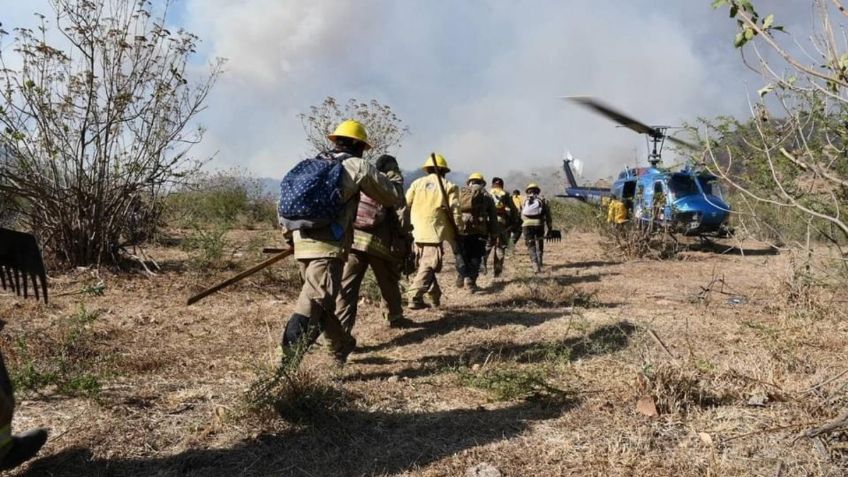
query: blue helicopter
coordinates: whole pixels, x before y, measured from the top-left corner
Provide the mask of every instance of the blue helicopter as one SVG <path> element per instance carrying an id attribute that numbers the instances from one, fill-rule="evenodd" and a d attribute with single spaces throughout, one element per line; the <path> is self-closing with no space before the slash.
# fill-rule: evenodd
<path id="1" fill-rule="evenodd" d="M 728 223 L 731 209 L 725 200 L 717 177 L 705 171 L 700 171 L 688 166 L 677 172 L 660 166 L 662 149 L 666 140 L 694 149 L 692 144 L 667 135 L 668 126 L 648 126 L 590 97 L 566 97 L 571 100 L 604 116 L 635 132 L 645 135 L 649 153 L 649 167 L 625 168 L 615 180 L 611 188 L 583 187 L 578 185 L 572 170 L 573 159 L 568 157 L 562 161 L 567 183 L 565 193 L 559 196 L 572 198 L 591 203 L 601 204 L 605 198 L 615 198 L 624 202 L 633 223 L 643 227 L 662 227 L 671 232 L 700 237 L 726 237 L 733 233 Z"/>

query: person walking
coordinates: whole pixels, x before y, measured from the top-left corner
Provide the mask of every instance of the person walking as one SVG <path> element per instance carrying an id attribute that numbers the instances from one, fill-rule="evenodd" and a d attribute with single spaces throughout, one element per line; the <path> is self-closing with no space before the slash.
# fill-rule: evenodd
<path id="1" fill-rule="evenodd" d="M 411 251 L 411 239 L 407 238 L 408 232 L 403 229 L 401 221 L 402 208 L 389 208 L 382 206 L 364 192 L 360 192 L 360 199 L 355 219 L 353 224 L 354 230 L 352 249 L 348 256 L 342 275 L 340 292 L 336 301 L 336 314 L 342 326 L 347 333 L 351 332 L 355 324 L 362 281 L 370 266 L 381 293 L 384 311 L 383 315 L 390 327 L 400 327 L 412 323 L 404 317 L 400 281 L 403 262 Z M 385 174 L 394 173 L 397 180 L 393 182 L 398 194 L 403 194 L 403 178 L 395 156 L 382 155 L 375 162 L 376 169 Z"/>
<path id="2" fill-rule="evenodd" d="M 520 190 L 516 189 L 512 191 L 512 200 L 515 208 L 518 213 L 518 224 L 513 228 L 511 237 L 513 245 L 517 246 L 520 238 L 522 234 L 522 230 L 520 212 L 522 206 L 523 200 L 521 195 Z"/>
<path id="3" fill-rule="evenodd" d="M 403 182 L 399 172 L 391 171 L 384 175 L 362 157 L 364 151 L 370 148 L 365 127 L 357 121 L 347 120 L 339 124 L 333 133 L 328 136 L 334 146 L 333 150 L 303 161 L 288 173 L 281 184 L 280 213 L 284 236 L 293 247 L 303 284 L 295 309 L 285 327 L 282 338 L 284 354 L 298 360 L 323 331 L 334 358 L 342 365 L 356 346 L 356 340 L 343 328 L 336 315 L 336 301 L 340 290 L 344 265 L 353 240 L 353 225 L 361 191 L 380 205 L 386 207 L 400 207 L 403 199 L 396 184 Z"/>
<path id="4" fill-rule="evenodd" d="M 552 231 L 552 219 L 549 206 L 546 201 L 541 195 L 541 190 L 537 183 L 530 183 L 525 190 L 526 195 L 522 204 L 521 212 L 523 233 L 533 267 L 534 273 L 540 273 L 543 265 L 544 242 L 546 229 Z"/>
<path id="5" fill-rule="evenodd" d="M 485 188 L 486 184 L 484 177 L 479 173 L 473 173 L 468 178 L 467 185 L 460 190 L 460 207 L 462 218 L 459 226 L 461 246 L 466 261 L 463 275 L 465 287 L 473 294 L 479 290 L 477 283 L 478 276 L 482 262 L 486 252 L 486 245 L 499 233 L 495 201 Z"/>
<path id="6" fill-rule="evenodd" d="M 411 286 L 409 308 L 414 309 L 425 308 L 424 295 L 428 296 L 432 305 L 437 308 L 440 304 L 442 293 L 436 276 L 442 269 L 444 242 L 448 242 L 452 248 L 458 247 L 456 226 L 461 220 L 458 187 L 444 177 L 450 170 L 446 160 L 442 155 L 433 153 L 427 159 L 422 167 L 427 175 L 416 180 L 411 184 L 406 194 L 406 200 L 412 226 L 418 265 L 418 270 Z"/>
<path id="7" fill-rule="evenodd" d="M 521 228 L 520 215 L 512 197 L 504 189 L 503 179 L 495 176 L 491 182 L 490 194 L 494 202 L 497 219 L 497 233 L 493 235 L 487 244 L 484 260 L 484 269 L 486 267 L 489 256 L 493 256 L 493 275 L 496 279 L 502 274 L 506 252 L 510 239 L 510 235 L 512 230 Z"/>

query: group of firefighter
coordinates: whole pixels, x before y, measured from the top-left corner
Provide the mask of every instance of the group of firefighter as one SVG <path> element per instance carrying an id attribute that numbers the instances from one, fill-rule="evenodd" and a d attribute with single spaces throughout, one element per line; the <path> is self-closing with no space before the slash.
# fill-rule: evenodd
<path id="1" fill-rule="evenodd" d="M 518 190 L 508 193 L 501 178 L 493 178 L 489 190 L 482 174 L 471 174 L 462 188 L 445 179 L 450 169 L 443 155 L 432 153 L 422 166 L 426 175 L 414 181 L 404 193 L 404 180 L 395 157 L 384 155 L 372 163 L 361 158 L 370 147 L 364 125 L 347 119 L 329 137 L 335 149 L 301 165 L 301 172 L 330 171 L 322 180 L 332 177 L 331 197 L 323 197 L 297 176 L 287 187 L 284 179 L 280 198 L 305 209 L 310 209 L 310 201 L 328 203 L 328 199 L 341 205 L 327 223 L 316 220 L 281 220 L 284 236 L 293 249 L 303 283 L 294 311 L 284 328 L 281 345 L 285 356 L 301 356 L 322 333 L 335 359 L 342 364 L 357 345 L 352 333 L 357 314 L 360 289 L 367 270 L 371 268 L 382 295 L 387 323 L 392 327 L 403 327 L 415 324 L 405 317 L 400 287 L 401 274 L 417 268 L 409 293 L 409 309 L 439 307 L 442 293 L 436 274 L 441 272 L 446 243 L 455 258 L 457 272 L 456 285 L 473 293 L 478 291 L 477 278 L 492 256 L 493 276 L 502 274 L 507 246 L 523 234 L 535 273 L 542 270 L 544 239 L 552 231 L 551 214 L 537 183 L 528 184 L 523 198 Z M 0 354 L 0 471 L 13 468 L 35 455 L 47 439 L 47 430 L 37 429 L 15 435 L 11 431 L 14 401 L 10 380 Z"/>
<path id="2" fill-rule="evenodd" d="M 490 190 L 482 173 L 471 174 L 464 186 L 455 185 L 445 178 L 450 169 L 444 155 L 432 153 L 421 166 L 426 175 L 413 181 L 404 193 L 404 179 L 396 159 L 386 154 L 371 162 L 361 158 L 370 147 L 365 127 L 357 121 L 345 120 L 329 136 L 334 151 L 324 154 L 325 161 L 340 161 L 341 169 L 339 192 L 344 206 L 329 226 L 303 227 L 296 221 L 281 220 L 284 236 L 292 248 L 304 283 L 294 310 L 284 329 L 281 344 L 284 353 L 302 352 L 321 335 L 337 362 L 344 363 L 357 344 L 352 334 L 356 318 L 361 285 L 370 266 L 383 299 L 384 317 L 391 328 L 415 325 L 404 314 L 400 279 L 404 271 L 415 274 L 408 291 L 408 307 L 413 310 L 440 306 L 442 289 L 437 278 L 446 252 L 454 254 L 457 274 L 456 285 L 473 293 L 478 291 L 478 274 L 487 272 L 490 255 L 493 277 L 502 275 L 507 248 L 523 234 L 535 274 L 542 270 L 545 237 L 552 232 L 551 211 L 537 183 L 528 184 L 523 197 L 517 189 L 509 194 L 501 178 L 492 178 Z M 308 194 L 299 178 L 288 187 L 284 178 L 280 201 L 295 202 Z"/>

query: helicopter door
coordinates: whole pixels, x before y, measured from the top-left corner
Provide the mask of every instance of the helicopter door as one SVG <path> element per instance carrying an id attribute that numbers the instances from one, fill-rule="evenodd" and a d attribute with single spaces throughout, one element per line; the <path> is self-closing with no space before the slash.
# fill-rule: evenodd
<path id="1" fill-rule="evenodd" d="M 649 198 L 645 195 L 645 188 L 643 184 L 638 184 L 635 189 L 635 193 L 633 199 L 633 213 L 635 218 L 640 222 L 647 220 L 649 215 L 647 212 L 650 209 L 647 207 Z"/>
<path id="2" fill-rule="evenodd" d="M 663 223 L 670 218 L 670 203 L 669 196 L 664 183 L 661 181 L 654 181 L 651 199 L 651 209 L 654 222 Z"/>

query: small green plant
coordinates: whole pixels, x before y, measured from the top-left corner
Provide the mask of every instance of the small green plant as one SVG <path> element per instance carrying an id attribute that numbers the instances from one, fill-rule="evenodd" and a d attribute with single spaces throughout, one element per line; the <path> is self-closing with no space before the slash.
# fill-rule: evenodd
<path id="1" fill-rule="evenodd" d="M 488 391 L 494 401 L 509 401 L 557 390 L 548 384 L 543 369 L 514 366 L 505 366 L 503 367 L 488 367 L 476 372 L 464 370 L 459 372 L 460 380 L 463 385 Z"/>
<path id="2" fill-rule="evenodd" d="M 196 225 L 193 226 L 193 232 L 186 239 L 183 243 L 183 248 L 192 253 L 191 262 L 195 269 L 221 268 L 225 265 L 224 260 L 224 250 L 229 245 L 225 235 L 230 229 L 229 225 L 225 224 L 215 224 L 210 228 L 202 228 Z"/>
<path id="3" fill-rule="evenodd" d="M 49 335 L 45 333 L 35 333 L 17 338 L 11 356 L 10 376 L 16 388 L 25 392 L 40 392 L 51 386 L 59 395 L 98 397 L 102 384 L 101 370 L 104 359 L 95 348 L 95 343 L 89 328 L 97 319 L 100 313 L 88 311 L 82 304 L 78 312 L 64 321 L 55 335 Z"/>
<path id="4" fill-rule="evenodd" d="M 383 297 L 375 276 L 369 266 L 369 268 L 363 279 L 360 291 L 360 296 L 365 298 L 372 303 L 379 303 Z"/>

